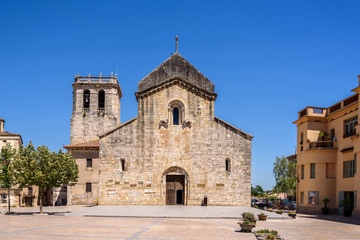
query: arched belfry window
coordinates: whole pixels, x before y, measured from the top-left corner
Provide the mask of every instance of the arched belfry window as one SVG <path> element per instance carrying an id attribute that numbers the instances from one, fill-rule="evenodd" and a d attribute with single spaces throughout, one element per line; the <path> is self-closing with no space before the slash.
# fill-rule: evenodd
<path id="1" fill-rule="evenodd" d="M 83 108 L 85 109 L 89 109 L 90 105 L 90 91 L 88 90 L 84 90 L 83 97 Z"/>
<path id="2" fill-rule="evenodd" d="M 179 101 L 172 101 L 169 105 L 168 109 L 169 111 L 169 122 L 173 125 L 181 125 L 183 121 L 185 118 L 185 109 L 183 103 L 182 103 Z"/>
<path id="3" fill-rule="evenodd" d="M 104 109 L 105 107 L 105 92 L 104 90 L 100 90 L 98 93 L 98 108 L 100 109 Z"/>

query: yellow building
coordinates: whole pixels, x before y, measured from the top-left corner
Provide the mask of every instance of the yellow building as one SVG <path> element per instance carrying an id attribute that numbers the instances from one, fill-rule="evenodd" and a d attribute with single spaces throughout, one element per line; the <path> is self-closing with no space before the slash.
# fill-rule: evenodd
<path id="1" fill-rule="evenodd" d="M 327 108 L 315 107 L 307 107 L 298 113 L 298 119 L 293 123 L 297 125 L 297 175 L 298 179 L 297 190 L 297 207 L 299 212 L 310 213 L 321 213 L 321 208 L 324 207 L 322 200 L 327 198 L 331 201 L 327 205 L 330 209 L 330 213 L 343 213 L 342 200 L 350 198 L 353 202 L 354 206 L 353 216 L 360 216 L 360 202 L 357 197 L 357 193 L 360 187 L 360 176 L 357 169 L 357 156 L 359 156 L 360 146 L 359 138 L 360 128 L 358 125 L 360 84 L 359 87 L 352 90 L 355 94 Z"/>
<path id="2" fill-rule="evenodd" d="M 33 186 L 22 188 L 16 186 L 10 189 L 10 205 L 14 207 L 37 206 L 38 202 L 38 186 Z M 4 130 L 5 120 L 0 118 L 0 151 L 8 143 L 15 149 L 18 151 L 20 146 L 23 145 L 22 138 L 20 134 L 10 133 Z M 48 189 L 45 191 L 43 203 L 44 203 L 44 206 L 61 205 L 66 205 L 66 199 L 62 196 L 66 195 L 66 188 L 64 187 L 62 188 Z M 4 188 L 3 184 L 0 181 L 0 207 L 4 207 L 8 206 L 8 195 L 9 193 L 7 188 Z"/>

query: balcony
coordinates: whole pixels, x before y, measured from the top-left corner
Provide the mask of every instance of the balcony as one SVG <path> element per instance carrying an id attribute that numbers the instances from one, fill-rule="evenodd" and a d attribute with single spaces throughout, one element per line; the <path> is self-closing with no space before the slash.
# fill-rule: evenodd
<path id="1" fill-rule="evenodd" d="M 314 117 L 326 117 L 345 108 L 355 105 L 358 101 L 358 95 L 357 93 L 353 95 L 327 108 L 315 107 L 313 107 L 309 106 L 302 110 L 298 112 L 298 119 L 299 119 L 305 116 Z"/>
<path id="2" fill-rule="evenodd" d="M 314 142 L 309 142 L 309 149 L 335 149 L 335 142 L 333 141 L 312 141 Z"/>

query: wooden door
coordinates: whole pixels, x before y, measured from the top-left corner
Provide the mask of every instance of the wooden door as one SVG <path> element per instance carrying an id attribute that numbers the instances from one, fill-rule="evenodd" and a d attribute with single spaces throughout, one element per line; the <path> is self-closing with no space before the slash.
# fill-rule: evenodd
<path id="1" fill-rule="evenodd" d="M 167 175 L 166 178 L 166 203 L 167 205 L 184 204 L 184 182 L 185 176 L 183 175 Z"/>

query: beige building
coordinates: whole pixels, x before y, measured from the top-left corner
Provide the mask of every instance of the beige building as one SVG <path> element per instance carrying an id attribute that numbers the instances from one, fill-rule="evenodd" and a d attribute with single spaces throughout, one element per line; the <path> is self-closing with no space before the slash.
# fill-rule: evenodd
<path id="1" fill-rule="evenodd" d="M 30 187 L 22 188 L 15 187 L 10 189 L 10 205 L 18 207 L 33 206 L 38 206 L 38 187 L 34 186 Z M 66 190 L 66 186 L 61 188 L 49 189 L 45 190 L 43 202 L 44 206 L 61 205 L 66 205 L 66 201 L 67 195 Z M 13 148 L 17 150 L 23 143 L 22 139 L 20 134 L 11 133 L 4 131 L 5 120 L 0 118 L 0 150 L 9 142 Z M 1 197 L 0 202 L 0 206 L 7 206 L 8 197 L 8 189 L 4 188 L 3 185 L 0 185 L 0 195 Z"/>
<path id="2" fill-rule="evenodd" d="M 135 94 L 138 104 L 138 116 L 124 123 L 120 123 L 120 101 L 122 93 L 116 76 L 106 77 L 84 77 L 76 76 L 73 86 L 73 111 L 71 121 L 71 145 L 65 146 L 76 160 L 79 166 L 79 180 L 76 186 L 69 188 L 68 201 L 72 204 L 135 205 L 222 205 L 249 206 L 251 189 L 251 146 L 252 136 L 214 116 L 214 105 L 217 95 L 214 91 L 214 84 L 176 52 L 137 84 L 139 89 Z"/>
<path id="3" fill-rule="evenodd" d="M 321 213 L 321 208 L 325 206 L 321 201 L 327 197 L 330 201 L 328 205 L 331 213 L 343 213 L 343 208 L 341 204 L 342 200 L 349 198 L 353 201 L 354 205 L 353 215 L 360 216 L 360 204 L 357 193 L 360 188 L 360 175 L 357 173 L 359 168 L 357 162 L 360 150 L 358 117 L 359 113 L 359 98 L 360 86 L 352 90 L 355 94 L 327 108 L 315 107 L 307 107 L 298 113 L 298 119 L 293 123 L 297 125 L 297 174 L 299 181 L 297 185 L 297 203 L 298 211 L 302 212 Z"/>

